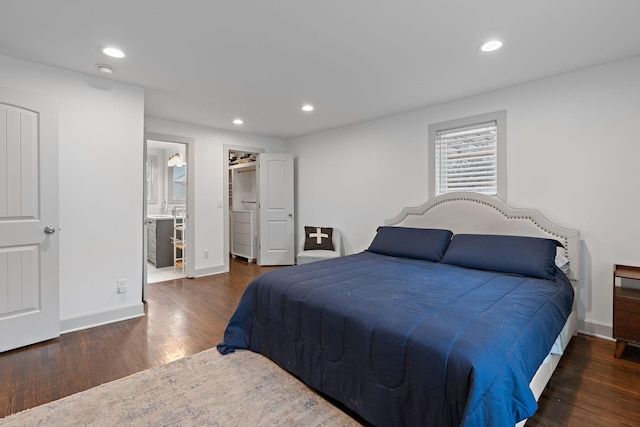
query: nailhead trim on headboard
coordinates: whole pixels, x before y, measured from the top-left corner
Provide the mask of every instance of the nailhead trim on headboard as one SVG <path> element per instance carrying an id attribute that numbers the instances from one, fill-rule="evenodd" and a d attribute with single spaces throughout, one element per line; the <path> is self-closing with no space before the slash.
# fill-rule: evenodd
<path id="1" fill-rule="evenodd" d="M 527 221 L 531 223 L 545 234 L 550 236 L 562 243 L 564 255 L 571 260 L 571 270 L 570 277 L 574 280 L 578 280 L 580 243 L 578 231 L 559 226 L 546 219 L 539 211 L 532 209 L 526 209 L 512 208 L 499 199 L 476 193 L 449 193 L 430 200 L 420 206 L 404 208 L 396 217 L 386 220 L 385 224 L 391 226 L 401 225 L 409 217 L 423 217 L 431 210 L 440 205 L 458 202 L 470 202 L 482 205 L 495 210 L 508 220 L 521 221 Z"/>

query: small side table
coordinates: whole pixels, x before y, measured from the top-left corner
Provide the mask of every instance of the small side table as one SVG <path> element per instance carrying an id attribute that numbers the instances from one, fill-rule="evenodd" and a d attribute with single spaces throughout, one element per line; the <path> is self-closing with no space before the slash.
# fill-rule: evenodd
<path id="1" fill-rule="evenodd" d="M 615 358 L 620 358 L 624 351 L 628 342 L 631 342 L 640 344 L 640 267 L 620 265 L 614 265 L 613 284 L 613 338 L 616 339 Z M 637 282 L 637 287 L 624 286 L 621 279 L 619 287 L 616 284 L 618 278 L 623 279 L 630 279 L 634 282 Z"/>

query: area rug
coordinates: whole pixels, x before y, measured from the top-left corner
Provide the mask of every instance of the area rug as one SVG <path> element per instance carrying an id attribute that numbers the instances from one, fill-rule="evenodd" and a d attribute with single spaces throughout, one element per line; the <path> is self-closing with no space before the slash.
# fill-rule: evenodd
<path id="1" fill-rule="evenodd" d="M 0 426 L 227 426 L 356 426 L 360 424 L 285 371 L 263 356 L 247 351 L 240 351 L 223 357 L 215 348 L 154 368 L 0 419 Z"/>

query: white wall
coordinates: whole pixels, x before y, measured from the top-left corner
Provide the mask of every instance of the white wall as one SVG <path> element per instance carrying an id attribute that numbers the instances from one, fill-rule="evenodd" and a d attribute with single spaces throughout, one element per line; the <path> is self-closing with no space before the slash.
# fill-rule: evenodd
<path id="1" fill-rule="evenodd" d="M 60 209 L 60 305 L 61 330 L 69 330 L 143 314 L 141 278 L 142 274 L 142 177 L 144 93 L 142 88 L 7 57 L 0 55 L 0 82 L 3 86 L 46 96 L 57 100 L 59 107 Z M 128 293 L 116 294 L 116 279 L 127 279 Z"/>
<path id="2" fill-rule="evenodd" d="M 225 260 L 228 261 L 228 252 L 225 253 L 225 238 L 224 225 L 225 221 L 224 208 L 218 206 L 218 201 L 224 201 L 224 178 L 227 173 L 228 160 L 224 158 L 224 146 L 261 148 L 268 152 L 282 152 L 285 148 L 285 143 L 277 139 L 223 130 L 156 118 L 147 117 L 144 122 L 148 132 L 157 133 L 194 139 L 193 147 L 195 162 L 194 166 L 195 178 L 195 210 L 194 214 L 195 242 L 194 254 L 188 259 L 195 264 L 195 277 L 225 271 Z M 209 258 L 204 258 L 204 250 L 209 251 Z"/>
<path id="3" fill-rule="evenodd" d="M 427 141 L 429 124 L 503 109 L 507 109 L 507 202 L 514 207 L 538 209 L 551 220 L 561 225 L 580 230 L 582 239 L 582 269 L 578 305 L 579 328 L 585 332 L 611 336 L 612 310 L 612 267 L 614 263 L 640 265 L 640 210 L 638 162 L 640 151 L 640 57 L 635 57 L 450 103 L 289 140 L 288 149 L 297 155 L 297 230 L 306 225 L 336 226 L 344 233 L 346 252 L 358 252 L 367 248 L 375 234 L 375 230 L 385 219 L 396 215 L 402 207 L 419 205 L 427 199 Z"/>

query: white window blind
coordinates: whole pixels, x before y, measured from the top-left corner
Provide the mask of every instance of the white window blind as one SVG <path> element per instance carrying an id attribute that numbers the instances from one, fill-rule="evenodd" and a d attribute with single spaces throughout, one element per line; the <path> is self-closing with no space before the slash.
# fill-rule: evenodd
<path id="1" fill-rule="evenodd" d="M 452 129 L 437 131 L 435 139 L 435 163 L 436 195 L 459 191 L 467 191 L 496 196 L 498 191 L 498 184 L 497 139 L 498 129 L 496 120 L 479 124 Z"/>

